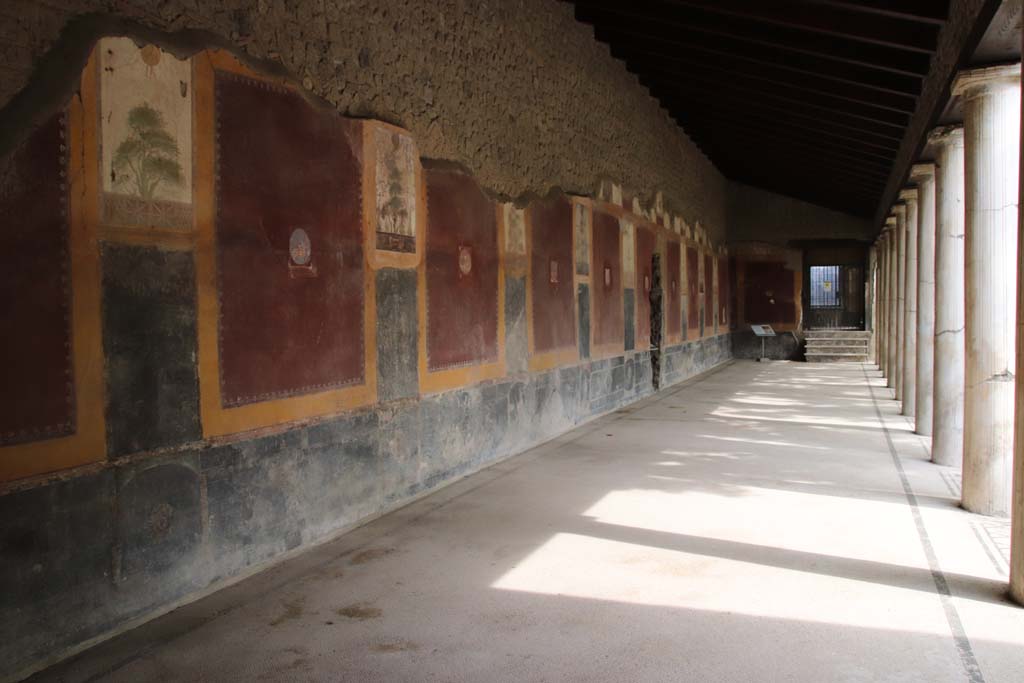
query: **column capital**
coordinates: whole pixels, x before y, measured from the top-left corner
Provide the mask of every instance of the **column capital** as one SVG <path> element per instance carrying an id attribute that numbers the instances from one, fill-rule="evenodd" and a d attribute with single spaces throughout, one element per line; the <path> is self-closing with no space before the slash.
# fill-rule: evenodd
<path id="1" fill-rule="evenodd" d="M 898 220 L 903 217 L 905 217 L 905 213 L 907 208 L 905 204 L 901 201 L 893 206 L 891 210 L 894 215 L 894 220 Z M 900 200 L 904 199 L 901 195 Z"/>
<path id="2" fill-rule="evenodd" d="M 962 147 L 964 139 L 963 124 L 954 124 L 956 125 L 941 126 L 934 129 L 928 133 L 928 143 L 933 145 L 946 146 Z"/>
<path id="3" fill-rule="evenodd" d="M 935 163 L 930 162 L 915 164 L 911 167 L 910 180 L 915 181 L 925 180 L 934 176 L 935 172 Z"/>
<path id="4" fill-rule="evenodd" d="M 907 188 L 900 190 L 898 195 L 899 199 L 906 201 L 917 201 L 918 197 L 918 190 L 915 188 Z"/>
<path id="5" fill-rule="evenodd" d="M 952 88 L 952 96 L 967 99 L 971 99 L 988 94 L 1004 88 L 1020 88 L 1021 63 L 984 67 L 962 71 L 956 76 Z"/>

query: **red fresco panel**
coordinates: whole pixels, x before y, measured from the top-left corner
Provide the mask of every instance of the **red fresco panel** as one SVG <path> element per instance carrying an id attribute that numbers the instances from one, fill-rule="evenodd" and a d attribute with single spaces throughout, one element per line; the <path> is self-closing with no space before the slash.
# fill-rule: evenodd
<path id="1" fill-rule="evenodd" d="M 656 236 L 651 230 L 639 226 L 636 231 L 636 288 L 637 334 L 636 343 L 638 349 L 650 348 L 651 316 L 650 292 L 652 284 L 652 258 L 656 248 Z"/>
<path id="2" fill-rule="evenodd" d="M 699 257 L 695 248 L 687 246 L 686 250 L 687 266 L 687 270 L 686 274 L 687 278 L 688 295 L 687 308 L 687 324 L 689 330 L 698 330 L 700 321 L 699 316 L 699 300 L 700 300 L 698 271 L 699 265 Z"/>
<path id="3" fill-rule="evenodd" d="M 744 316 L 747 323 L 760 324 L 794 323 L 796 318 L 794 283 L 794 273 L 781 262 L 749 262 L 744 264 Z"/>
<path id="4" fill-rule="evenodd" d="M 681 284 L 680 280 L 681 260 L 681 246 L 679 242 L 669 240 L 667 247 L 665 274 L 663 281 L 663 288 L 666 293 L 666 300 L 667 310 L 665 314 L 667 334 L 674 335 L 681 333 Z"/>
<path id="5" fill-rule="evenodd" d="M 728 312 L 729 308 L 729 273 L 728 258 L 721 255 L 718 259 L 718 290 L 719 294 L 718 298 L 719 320 L 720 328 L 724 330 L 729 324 Z"/>
<path id="6" fill-rule="evenodd" d="M 0 164 L 0 344 L 0 358 L 3 362 L 3 389 L 0 393 L 0 446 L 68 435 L 75 431 L 74 381 L 72 360 L 70 266 L 69 260 L 66 173 L 67 158 L 64 119 L 59 113 L 37 129 Z"/>
<path id="7" fill-rule="evenodd" d="M 573 212 L 571 203 L 563 196 L 556 199 L 536 202 L 530 208 L 531 244 L 532 304 L 534 348 L 535 352 L 546 352 L 560 349 L 575 348 L 577 343 L 573 278 L 574 259 L 573 242 Z"/>
<path id="8" fill-rule="evenodd" d="M 591 275 L 592 283 L 592 300 L 594 345 L 621 344 L 624 340 L 624 319 L 621 284 L 621 246 L 619 220 L 615 217 L 595 210 L 593 216 L 592 261 Z"/>
<path id="9" fill-rule="evenodd" d="M 705 254 L 704 259 L 704 276 L 703 281 L 705 294 L 704 303 L 704 318 L 705 334 L 712 334 L 714 322 L 714 294 L 713 287 L 714 277 L 713 264 L 714 260 L 711 254 Z"/>
<path id="10" fill-rule="evenodd" d="M 458 171 L 446 169 L 428 169 L 426 173 L 427 197 L 426 272 L 427 324 L 427 362 L 429 371 L 497 361 L 498 356 L 498 291 L 499 261 L 496 210 L 494 204 L 484 194 L 471 176 Z"/>
<path id="11" fill-rule="evenodd" d="M 302 97 L 285 89 L 236 75 L 216 73 L 217 176 L 217 246 L 220 307 L 219 336 L 222 400 L 226 407 L 333 389 L 364 382 L 364 286 L 361 217 L 361 150 L 359 125 L 311 107 Z"/>

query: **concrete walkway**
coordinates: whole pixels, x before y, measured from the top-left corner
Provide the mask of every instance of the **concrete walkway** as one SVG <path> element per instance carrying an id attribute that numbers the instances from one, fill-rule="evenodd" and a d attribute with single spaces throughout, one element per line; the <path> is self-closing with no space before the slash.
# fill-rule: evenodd
<path id="1" fill-rule="evenodd" d="M 1024 681 L 1024 610 L 1005 601 L 1006 523 L 968 515 L 956 505 L 957 472 L 928 463 L 924 441 L 913 434 L 875 368 L 860 365 L 735 362 L 473 476 L 396 513 L 98 647 L 38 678 L 42 680 L 163 681 L 763 681 Z"/>

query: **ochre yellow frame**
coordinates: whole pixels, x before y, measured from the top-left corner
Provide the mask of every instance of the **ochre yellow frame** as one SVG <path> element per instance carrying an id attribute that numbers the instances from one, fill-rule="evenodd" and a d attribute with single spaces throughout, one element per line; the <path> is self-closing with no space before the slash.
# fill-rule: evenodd
<path id="1" fill-rule="evenodd" d="M 71 329 L 75 400 L 75 432 L 67 436 L 22 444 L 0 447 L 0 481 L 9 481 L 105 460 L 106 454 L 104 364 L 101 324 L 101 278 L 97 229 L 99 214 L 99 188 L 97 70 L 95 50 L 82 75 L 79 94 L 73 97 L 67 108 L 69 176 L 68 209 L 71 274 Z"/>
<path id="2" fill-rule="evenodd" d="M 204 437 L 219 437 L 279 425 L 304 419 L 331 415 L 374 403 L 377 395 L 375 279 L 364 253 L 364 384 L 322 392 L 267 401 L 224 409 L 221 395 L 218 335 L 219 308 L 216 271 L 215 127 L 214 70 L 226 71 L 292 88 L 286 79 L 263 76 L 250 70 L 224 51 L 208 51 L 194 56 L 194 90 L 195 172 L 194 209 L 197 227 L 196 266 L 197 271 L 200 405 Z M 369 210 L 364 202 L 363 211 Z"/>
<path id="3" fill-rule="evenodd" d="M 530 210 L 525 210 L 524 215 L 527 277 L 526 282 L 526 308 L 529 360 L 529 370 L 534 371 L 543 371 L 577 362 L 579 358 L 579 348 L 578 339 L 575 345 L 540 353 L 535 352 L 533 305 L 534 280 L 532 250 L 532 224 Z M 573 324 L 578 333 L 578 302 L 576 294 L 578 280 L 576 272 L 575 213 L 578 200 L 569 199 L 571 218 L 568 228 L 571 232 L 572 249 L 571 258 L 573 313 Z"/>
<path id="4" fill-rule="evenodd" d="M 594 334 L 597 327 L 594 303 L 594 292 L 597 283 L 603 285 L 603 272 L 599 278 L 595 273 L 592 280 L 595 285 L 591 290 L 591 308 L 590 347 L 592 360 L 599 360 L 625 354 L 625 302 L 624 293 L 625 289 L 624 262 L 623 258 L 624 254 L 625 234 L 620 221 L 619 226 L 620 250 L 619 256 L 620 274 L 619 280 L 620 302 L 623 312 L 623 332 L 621 341 L 599 345 L 594 342 Z M 591 219 L 591 228 L 593 227 L 593 211 L 598 210 L 615 217 L 618 222 L 628 215 L 619 205 L 603 202 L 592 204 Z M 591 269 L 593 270 L 593 262 L 592 258 L 593 250 L 593 233 L 591 229 Z"/>
<path id="5" fill-rule="evenodd" d="M 427 355 L 427 341 L 428 325 L 426 279 L 426 258 L 422 258 L 418 265 L 418 287 L 417 291 L 419 324 L 419 338 L 418 371 L 421 394 L 437 393 L 505 376 L 506 372 L 505 327 L 505 237 L 504 212 L 501 204 L 494 203 L 496 221 L 498 258 L 497 325 L 497 359 L 493 362 L 433 371 L 428 370 Z M 426 219 L 422 235 L 423 248 L 425 252 L 430 219 Z M 426 197 L 425 178 L 421 184 L 421 198 Z M 424 202 L 424 215 L 430 207 Z"/>

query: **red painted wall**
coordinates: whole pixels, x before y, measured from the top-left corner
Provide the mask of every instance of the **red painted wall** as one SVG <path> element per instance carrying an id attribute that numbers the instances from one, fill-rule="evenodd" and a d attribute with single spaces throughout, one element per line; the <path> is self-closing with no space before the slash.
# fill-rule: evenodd
<path id="1" fill-rule="evenodd" d="M 592 313 L 593 339 L 595 345 L 620 344 L 624 342 L 624 318 L 621 285 L 621 246 L 619 220 L 614 216 L 595 210 L 593 216 L 592 266 L 591 270 L 592 288 Z"/>
<path id="2" fill-rule="evenodd" d="M 796 316 L 794 281 L 794 273 L 786 267 L 784 262 L 748 262 L 743 264 L 744 274 L 744 315 L 746 323 L 757 324 L 796 323 Z"/>
<path id="3" fill-rule="evenodd" d="M 687 277 L 688 297 L 687 306 L 687 324 L 689 330 L 698 330 L 700 322 L 699 297 L 699 280 L 698 276 L 699 260 L 698 253 L 694 247 L 686 247 L 687 269 L 686 275 Z"/>
<path id="4" fill-rule="evenodd" d="M 498 356 L 498 292 L 499 260 L 495 206 L 484 194 L 472 177 L 458 171 L 446 169 L 427 169 L 426 174 L 427 196 L 426 273 L 427 324 L 427 360 L 430 371 L 496 361 Z"/>
<path id="5" fill-rule="evenodd" d="M 573 244 L 573 212 L 571 203 L 564 196 L 554 199 L 538 201 L 530 206 L 529 215 L 531 233 L 532 321 L 535 352 L 543 352 L 576 347 L 577 341 L 573 278 L 574 259 Z"/>
<path id="6" fill-rule="evenodd" d="M 728 314 L 729 310 L 730 295 L 729 262 L 727 256 L 719 256 L 717 260 L 718 262 L 718 303 L 720 331 L 727 329 L 729 325 L 729 318 Z"/>
<path id="7" fill-rule="evenodd" d="M 636 275 L 635 294 L 637 318 L 636 325 L 637 334 L 636 339 L 636 348 L 645 349 L 650 347 L 651 320 L 650 289 L 652 285 L 652 257 L 656 248 L 656 236 L 650 229 L 638 226 L 636 232 Z"/>
<path id="8" fill-rule="evenodd" d="M 663 282 L 664 298 L 668 309 L 665 314 L 667 334 L 671 335 L 680 334 L 682 326 L 680 270 L 681 272 L 681 246 L 679 242 L 671 240 L 667 242 L 666 259 Z"/>
<path id="9" fill-rule="evenodd" d="M 228 406 L 321 391 L 364 381 L 363 324 L 364 290 L 361 213 L 361 141 L 359 125 L 310 107 L 301 96 L 235 75 L 218 73 L 216 80 L 218 141 L 217 148 L 217 247 L 220 306 L 220 362 L 223 403 Z M 296 247 L 298 229 L 308 235 L 309 261 Z"/>
<path id="10" fill-rule="evenodd" d="M 0 446 L 66 435 L 75 431 L 74 383 L 70 326 L 71 316 L 70 262 L 68 248 L 66 135 L 62 115 L 56 115 L 39 128 L 5 160 L 0 160 L 0 179 L 0 272 L 0 359 L 4 360 L 3 389 L 0 393 Z"/>

